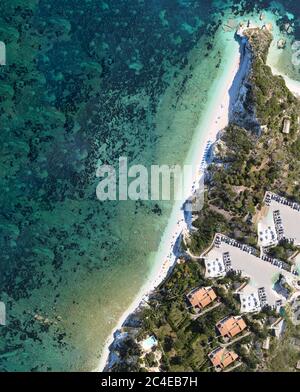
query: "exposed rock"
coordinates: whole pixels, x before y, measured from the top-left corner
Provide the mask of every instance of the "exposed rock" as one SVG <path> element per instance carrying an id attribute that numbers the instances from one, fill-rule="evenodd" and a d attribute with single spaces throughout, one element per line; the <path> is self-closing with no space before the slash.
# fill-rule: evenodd
<path id="1" fill-rule="evenodd" d="M 233 98 L 230 110 L 230 122 L 234 124 L 238 125 L 248 130 L 256 130 L 258 133 L 261 127 L 257 118 L 254 105 L 249 105 L 249 95 L 251 88 L 251 84 L 249 81 L 249 77 L 252 64 L 252 57 L 253 55 L 251 46 L 248 40 L 244 37 L 241 43 L 242 52 L 241 67 L 245 69 L 245 76 L 242 82 L 237 96 Z M 243 31 L 243 36 L 245 33 Z"/>
<path id="2" fill-rule="evenodd" d="M 286 46 L 286 40 L 282 39 L 279 39 L 277 43 L 278 50 L 279 49 L 284 49 Z"/>

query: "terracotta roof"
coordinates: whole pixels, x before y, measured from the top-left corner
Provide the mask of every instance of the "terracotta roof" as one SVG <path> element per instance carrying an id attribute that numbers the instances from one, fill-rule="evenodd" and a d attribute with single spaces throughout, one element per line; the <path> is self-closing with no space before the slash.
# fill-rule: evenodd
<path id="1" fill-rule="evenodd" d="M 213 351 L 208 355 L 211 361 L 216 368 L 220 368 L 223 369 L 230 365 L 232 363 L 237 359 L 238 359 L 238 355 L 233 351 L 229 351 L 224 348 L 219 347 Z"/>
<path id="2" fill-rule="evenodd" d="M 217 296 L 214 291 L 211 287 L 205 287 L 203 288 L 199 288 L 194 290 L 190 293 L 187 296 L 190 302 L 193 307 L 205 308 L 207 306 L 217 298 Z"/>
<path id="3" fill-rule="evenodd" d="M 247 327 L 245 322 L 241 316 L 229 316 L 218 322 L 216 326 L 222 336 L 231 338 L 235 336 L 240 333 Z"/>

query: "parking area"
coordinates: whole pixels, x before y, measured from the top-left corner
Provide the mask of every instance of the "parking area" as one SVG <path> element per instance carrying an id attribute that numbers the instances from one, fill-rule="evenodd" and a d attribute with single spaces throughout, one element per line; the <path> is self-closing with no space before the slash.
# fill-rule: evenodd
<path id="1" fill-rule="evenodd" d="M 223 263 L 224 276 L 226 275 L 226 271 L 231 270 L 242 273 L 242 275 L 250 278 L 250 282 L 245 291 L 245 299 L 250 308 L 254 307 L 258 308 L 258 304 L 253 305 L 249 303 L 259 298 L 261 308 L 267 304 L 274 307 L 278 306 L 279 302 L 284 303 L 286 299 L 274 290 L 274 285 L 278 280 L 280 275 L 284 276 L 289 283 L 293 284 L 297 278 L 294 274 L 284 268 L 284 263 L 278 260 L 270 258 L 266 256 L 260 257 L 255 249 L 249 246 L 241 244 L 223 235 L 219 234 L 215 237 L 214 245 L 204 256 L 206 268 L 208 264 L 217 260 Z M 207 268 L 207 277 L 209 275 Z"/>

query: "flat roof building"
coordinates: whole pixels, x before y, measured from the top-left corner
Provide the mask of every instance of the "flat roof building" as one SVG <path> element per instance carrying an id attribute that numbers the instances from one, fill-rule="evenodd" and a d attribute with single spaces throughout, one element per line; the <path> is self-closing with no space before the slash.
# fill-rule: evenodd
<path id="1" fill-rule="evenodd" d="M 268 336 L 264 341 L 262 347 L 264 350 L 269 350 L 270 346 L 270 337 Z"/>
<path id="2" fill-rule="evenodd" d="M 225 275 L 226 273 L 226 268 L 224 262 L 223 257 L 218 257 L 214 260 L 205 260 L 206 274 L 207 277 L 214 278 L 221 277 Z"/>
<path id="3" fill-rule="evenodd" d="M 220 333 L 222 337 L 229 338 L 231 339 L 243 331 L 247 327 L 245 322 L 241 316 L 227 316 L 227 317 L 218 322 L 216 326 Z"/>
<path id="4" fill-rule="evenodd" d="M 274 333 L 275 337 L 279 338 L 277 339 L 281 338 L 284 333 L 286 329 L 286 323 L 284 319 L 280 318 L 270 327 L 271 329 Z"/>
<path id="5" fill-rule="evenodd" d="M 4 302 L 0 302 L 0 325 L 4 326 L 5 324 L 6 326 L 6 307 Z"/>
<path id="6" fill-rule="evenodd" d="M 218 348 L 212 351 L 208 356 L 213 365 L 217 371 L 221 371 L 238 359 L 238 355 L 233 351 L 230 351 L 224 348 L 218 347 Z"/>
<path id="7" fill-rule="evenodd" d="M 188 294 L 187 297 L 189 301 L 193 308 L 197 310 L 201 310 L 206 307 L 211 303 L 217 298 L 217 296 L 212 288 L 213 287 L 201 287 L 203 288 L 199 288 L 195 289 Z"/>

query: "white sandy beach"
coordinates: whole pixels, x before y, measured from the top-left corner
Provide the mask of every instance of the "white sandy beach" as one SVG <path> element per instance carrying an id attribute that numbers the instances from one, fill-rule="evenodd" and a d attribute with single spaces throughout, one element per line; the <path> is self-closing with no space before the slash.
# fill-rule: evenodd
<path id="1" fill-rule="evenodd" d="M 194 179 L 192 177 L 187 187 L 187 195 L 192 195 L 197 187 L 203 174 L 205 156 L 208 144 L 216 141 L 218 133 L 228 125 L 230 101 L 229 91 L 235 95 L 238 92 L 246 67 L 240 67 L 240 60 L 239 44 L 233 38 L 232 32 L 231 45 L 235 46 L 225 66 L 221 77 L 216 80 L 212 88 L 213 97 L 208 104 L 206 114 L 199 125 L 195 133 L 195 137 L 186 164 L 190 164 L 200 169 L 195 171 Z M 182 209 L 182 202 L 175 202 L 167 227 L 161 240 L 160 246 L 156 255 L 155 266 L 147 283 L 142 288 L 134 301 L 119 320 L 118 324 L 109 338 L 106 343 L 102 355 L 97 371 L 102 371 L 106 364 L 109 354 L 109 347 L 113 341 L 115 332 L 121 328 L 124 322 L 130 314 L 134 312 L 137 308 L 149 295 L 165 278 L 177 260 L 175 245 L 176 241 L 181 234 L 187 227 L 184 217 L 184 213 Z"/>

